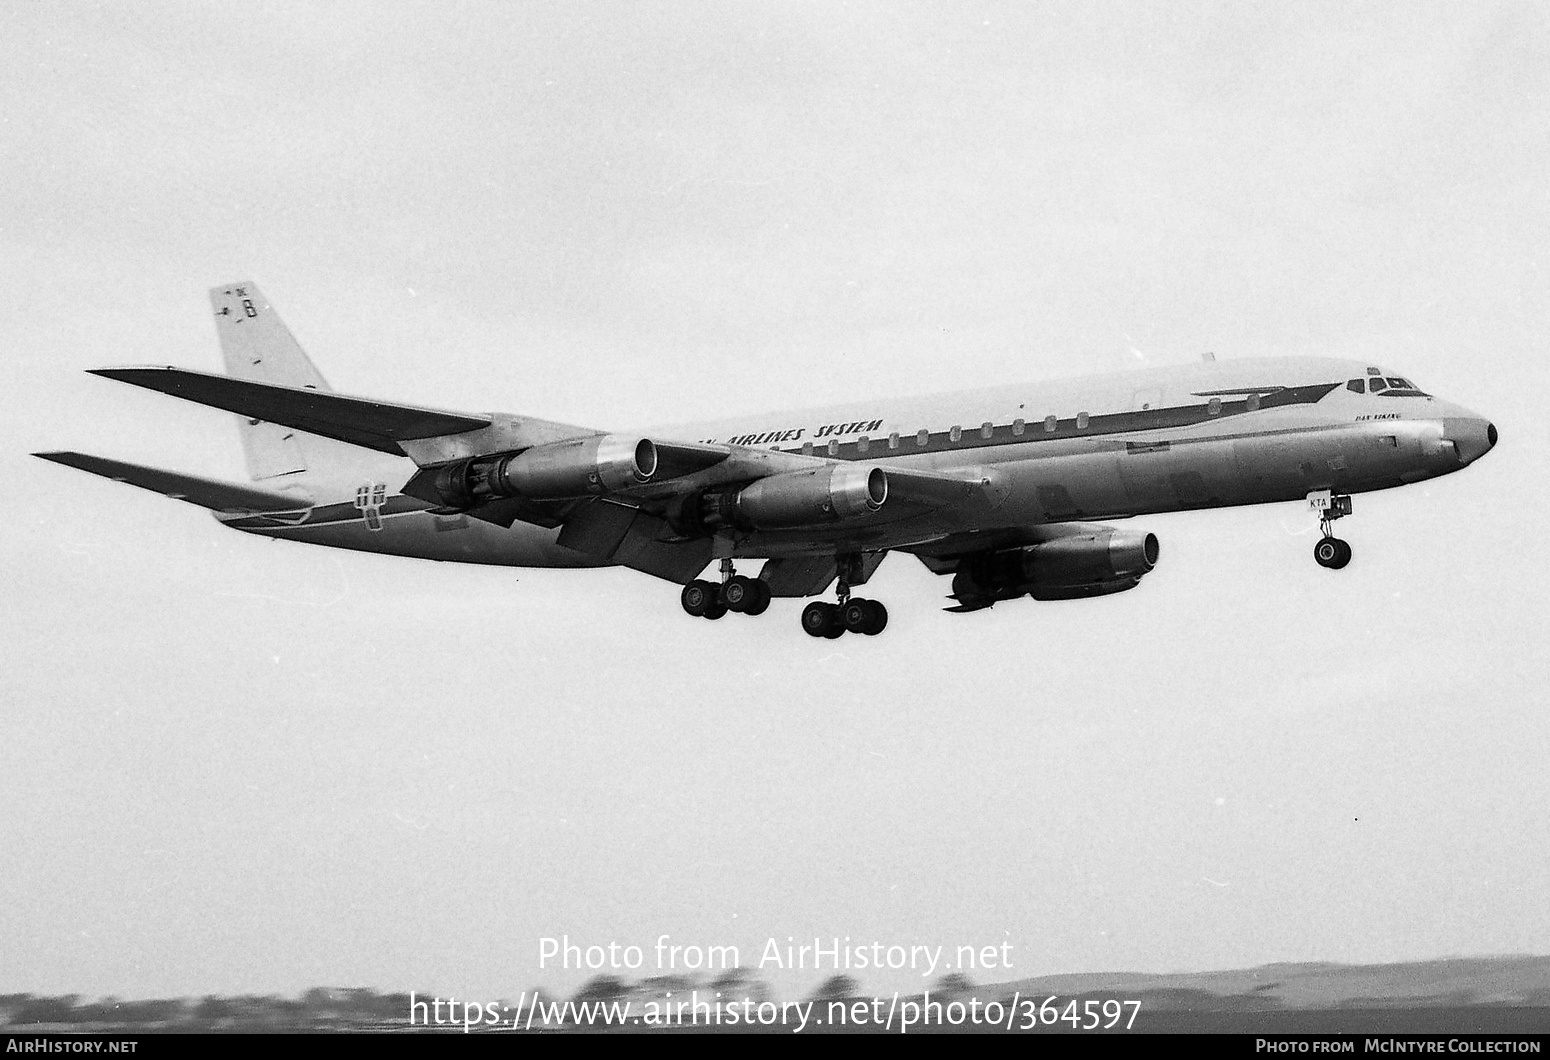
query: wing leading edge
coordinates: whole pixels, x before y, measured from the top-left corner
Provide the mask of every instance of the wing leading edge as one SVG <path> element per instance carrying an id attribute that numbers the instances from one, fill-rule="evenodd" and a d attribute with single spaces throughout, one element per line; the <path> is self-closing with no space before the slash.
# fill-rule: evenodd
<path id="1" fill-rule="evenodd" d="M 491 418 L 351 397 L 304 387 L 284 386 L 171 367 L 134 367 L 91 370 L 94 374 L 263 421 L 278 424 L 399 456 L 407 455 L 400 442 L 467 433 L 491 426 Z"/>

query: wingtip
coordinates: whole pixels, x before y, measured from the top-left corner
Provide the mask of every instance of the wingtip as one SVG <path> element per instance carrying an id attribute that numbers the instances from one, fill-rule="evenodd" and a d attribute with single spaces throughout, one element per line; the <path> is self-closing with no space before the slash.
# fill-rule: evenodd
<path id="1" fill-rule="evenodd" d="M 33 456 L 62 466 L 79 467 L 82 461 L 87 459 L 85 455 L 75 451 L 42 451 L 30 453 Z"/>
<path id="2" fill-rule="evenodd" d="M 175 366 L 167 365 L 140 365 L 87 369 L 86 373 L 104 378 L 138 385 L 141 380 L 154 377 L 175 370 Z"/>

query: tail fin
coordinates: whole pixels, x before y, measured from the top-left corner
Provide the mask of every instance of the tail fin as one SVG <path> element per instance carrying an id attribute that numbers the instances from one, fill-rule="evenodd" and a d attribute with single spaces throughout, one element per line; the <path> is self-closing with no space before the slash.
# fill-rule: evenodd
<path id="1" fill-rule="evenodd" d="M 243 281 L 220 286 L 209 291 L 228 376 L 247 380 L 328 392 L 332 391 L 261 292 L 253 283 Z M 308 469 L 303 442 L 294 429 L 242 416 L 238 422 L 250 476 L 256 481 L 303 473 Z"/>

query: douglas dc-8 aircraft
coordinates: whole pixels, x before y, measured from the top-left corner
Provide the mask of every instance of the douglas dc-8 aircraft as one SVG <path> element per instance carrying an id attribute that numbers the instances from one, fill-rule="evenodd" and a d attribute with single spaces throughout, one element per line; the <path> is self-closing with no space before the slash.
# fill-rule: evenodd
<path id="1" fill-rule="evenodd" d="M 228 375 L 164 367 L 101 369 L 94 373 L 238 414 L 252 484 L 227 483 L 71 452 L 38 453 L 40 457 L 207 507 L 224 525 L 250 533 L 329 546 L 439 560 L 530 567 L 626 566 L 680 585 L 682 608 L 697 617 L 764 613 L 773 598 L 810 598 L 837 584 L 837 603 L 809 602 L 800 623 L 814 637 L 880 633 L 888 620 L 883 604 L 854 596 L 890 550 L 913 553 L 935 574 L 952 575 L 951 612 L 967 612 L 1026 595 L 1042 601 L 1097 596 L 1133 589 L 1159 558 L 1154 534 L 1093 523 L 1154 513 L 1307 498 L 1320 513 L 1323 536 L 1313 551 L 1320 566 L 1341 569 L 1352 549 L 1330 533 L 1332 521 L 1351 513 L 1351 496 L 1448 474 L 1478 459 L 1498 441 L 1495 426 L 1378 365 L 1322 358 L 1284 358 L 1202 363 L 1028 385 L 758 416 L 659 431 L 609 433 L 520 415 L 455 413 L 334 394 L 254 284 L 237 282 L 210 292 Z M 735 573 L 737 559 L 764 559 L 757 578 Z M 719 559 L 719 582 L 699 577 Z"/>

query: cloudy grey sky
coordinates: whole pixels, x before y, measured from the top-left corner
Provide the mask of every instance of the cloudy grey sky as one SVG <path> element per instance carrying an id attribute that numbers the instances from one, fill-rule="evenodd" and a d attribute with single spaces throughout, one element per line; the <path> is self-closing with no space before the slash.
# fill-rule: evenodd
<path id="1" fill-rule="evenodd" d="M 538 968 L 538 939 L 739 945 L 750 964 L 768 937 L 1013 946 L 1011 977 L 1080 970 L 1192 970 L 1294 960 L 1366 961 L 1550 950 L 1544 549 L 1550 14 L 1536 3 L 1380 4 L 49 4 L 7 5 L 0 17 L 0 347 L 5 353 L 0 465 L 13 490 L 0 625 L 0 989 L 134 996 L 365 985 L 487 997 L 578 986 L 586 974 Z M 522 573 L 332 552 L 231 534 L 199 510 L 27 458 L 28 450 L 70 448 L 233 479 L 244 467 L 228 416 L 83 375 L 87 367 L 148 362 L 219 368 L 204 289 L 239 277 L 259 282 L 336 388 L 452 409 L 514 411 L 611 428 L 1194 360 L 1310 353 L 1369 358 L 1494 418 L 1503 444 L 1462 475 L 1356 500 L 1355 562 L 1338 576 L 1312 564 L 1313 521 L 1294 504 L 1143 520 L 1163 541 L 1162 565 L 1132 594 L 955 616 L 938 611 L 947 587 L 908 556 L 889 559 L 869 590 L 893 611 L 886 636 L 817 643 L 799 633 L 794 604 L 712 625 L 681 615 L 674 587 L 628 571 Z M 788 997 L 821 976 L 763 972 Z M 876 990 L 920 983 L 902 974 L 861 977 Z"/>

